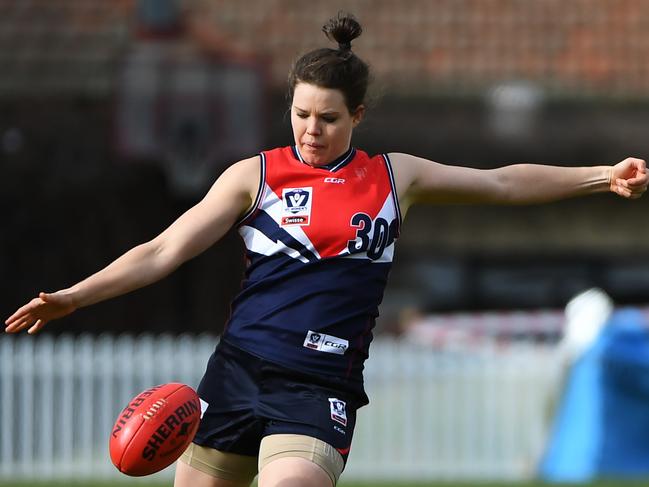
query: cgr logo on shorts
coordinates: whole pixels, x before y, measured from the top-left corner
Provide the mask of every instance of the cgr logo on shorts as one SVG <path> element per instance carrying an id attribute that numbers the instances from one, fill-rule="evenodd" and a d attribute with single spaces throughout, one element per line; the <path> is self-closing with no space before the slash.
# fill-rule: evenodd
<path id="1" fill-rule="evenodd" d="M 328 398 L 330 406 L 331 419 L 345 426 L 347 425 L 346 405 L 345 401 L 335 398 Z"/>
<path id="2" fill-rule="evenodd" d="M 335 354 L 344 355 L 349 345 L 347 340 L 309 330 L 307 333 L 303 346 L 310 349 Z"/>

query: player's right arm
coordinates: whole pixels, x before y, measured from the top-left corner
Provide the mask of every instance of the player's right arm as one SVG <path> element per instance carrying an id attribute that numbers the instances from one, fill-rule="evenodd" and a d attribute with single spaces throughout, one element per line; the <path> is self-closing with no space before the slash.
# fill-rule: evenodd
<path id="1" fill-rule="evenodd" d="M 130 250 L 103 269 L 71 287 L 52 293 L 42 293 L 20 308 L 5 321 L 7 332 L 18 332 L 28 328 L 28 333 L 36 333 L 49 321 L 69 314 L 78 308 L 86 306 L 124 294 L 157 281 L 171 273 L 183 263 L 199 254 L 218 241 L 251 206 L 256 197 L 259 185 L 260 170 L 259 157 L 255 157 L 235 163 L 221 175 L 203 199 L 183 214 L 157 237 Z"/>

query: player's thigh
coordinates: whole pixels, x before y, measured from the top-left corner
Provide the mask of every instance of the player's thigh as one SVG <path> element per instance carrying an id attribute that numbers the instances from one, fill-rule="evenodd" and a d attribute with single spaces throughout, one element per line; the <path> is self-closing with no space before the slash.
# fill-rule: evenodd
<path id="1" fill-rule="evenodd" d="M 319 439 L 301 434 L 272 434 L 263 438 L 260 448 L 259 461 L 259 487 L 273 487 L 277 486 L 286 487 L 296 486 L 319 487 L 328 487 L 335 486 L 344 468 L 344 461 L 342 455 L 331 445 Z"/>
<path id="2" fill-rule="evenodd" d="M 174 487 L 249 487 L 257 473 L 257 457 L 247 456 L 224 452 L 201 446 L 192 443 L 177 462 Z"/>
<path id="3" fill-rule="evenodd" d="M 179 461 L 176 467 L 174 483 L 174 487 L 247 487 L 251 484 L 240 483 L 217 478 L 203 472 L 183 462 Z"/>
<path id="4" fill-rule="evenodd" d="M 321 467 L 310 461 L 299 457 L 285 457 L 274 460 L 266 465 L 260 472 L 258 482 L 259 487 L 331 487 L 334 485 L 328 475 Z"/>

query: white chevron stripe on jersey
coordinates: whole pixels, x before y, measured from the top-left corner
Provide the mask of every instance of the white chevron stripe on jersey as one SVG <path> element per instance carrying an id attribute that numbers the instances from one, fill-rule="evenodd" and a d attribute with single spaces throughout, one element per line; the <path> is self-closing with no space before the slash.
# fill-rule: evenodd
<path id="1" fill-rule="evenodd" d="M 294 249 L 287 246 L 282 242 L 277 242 L 270 239 L 260 231 L 250 226 L 243 226 L 239 228 L 239 232 L 245 243 L 246 248 L 252 252 L 267 256 L 271 256 L 280 252 L 285 254 L 292 258 L 300 260 L 304 263 L 308 263 L 310 261 Z"/>
<path id="2" fill-rule="evenodd" d="M 283 214 L 283 202 L 266 183 L 264 190 L 263 200 L 260 205 L 260 209 L 265 212 L 277 223 L 281 222 Z M 300 226 L 294 226 L 290 225 L 282 227 L 284 230 L 299 242 L 319 259 L 321 258 L 319 253 L 311 241 Z"/>

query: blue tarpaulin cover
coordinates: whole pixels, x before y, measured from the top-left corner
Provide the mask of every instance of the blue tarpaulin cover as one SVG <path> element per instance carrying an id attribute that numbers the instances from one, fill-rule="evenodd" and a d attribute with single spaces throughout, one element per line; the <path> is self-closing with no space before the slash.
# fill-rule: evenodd
<path id="1" fill-rule="evenodd" d="M 612 314 L 611 318 L 594 342 L 572 365 L 567 376 L 546 450 L 540 466 L 540 477 L 549 482 L 585 482 L 600 477 L 649 478 L 649 330 L 641 312 L 631 309 L 623 309 Z"/>

